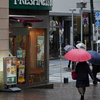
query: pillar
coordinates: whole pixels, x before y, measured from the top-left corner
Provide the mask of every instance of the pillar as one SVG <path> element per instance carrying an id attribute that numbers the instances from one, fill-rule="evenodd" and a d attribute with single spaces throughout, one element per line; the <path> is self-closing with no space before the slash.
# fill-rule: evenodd
<path id="1" fill-rule="evenodd" d="M 9 0 L 0 0 L 0 87 L 3 87 L 3 83 L 4 85 L 3 80 L 3 57 L 4 57 L 8 56 L 9 46 Z"/>

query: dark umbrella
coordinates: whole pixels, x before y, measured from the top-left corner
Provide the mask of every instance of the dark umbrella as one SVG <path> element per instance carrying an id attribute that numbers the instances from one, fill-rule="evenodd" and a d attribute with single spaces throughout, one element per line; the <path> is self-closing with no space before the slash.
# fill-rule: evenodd
<path id="1" fill-rule="evenodd" d="M 96 65 L 100 65 L 100 54 L 95 51 L 92 50 L 88 50 L 90 51 L 86 51 L 93 57 L 89 60 L 90 63 Z"/>

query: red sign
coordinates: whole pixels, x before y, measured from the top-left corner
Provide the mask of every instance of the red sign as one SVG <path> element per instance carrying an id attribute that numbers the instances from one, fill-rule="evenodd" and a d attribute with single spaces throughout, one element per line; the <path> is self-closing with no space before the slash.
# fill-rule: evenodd
<path id="1" fill-rule="evenodd" d="M 83 25 L 88 25 L 88 14 L 84 14 L 82 15 L 83 17 Z"/>

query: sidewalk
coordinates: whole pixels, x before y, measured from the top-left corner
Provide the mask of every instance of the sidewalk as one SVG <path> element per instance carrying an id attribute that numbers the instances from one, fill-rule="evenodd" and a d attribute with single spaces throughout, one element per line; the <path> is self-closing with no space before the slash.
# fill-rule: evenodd
<path id="1" fill-rule="evenodd" d="M 68 62 L 70 62 L 63 57 L 60 61 L 60 59 L 49 60 L 49 80 L 50 82 L 54 82 L 61 83 L 59 82 L 64 83 L 64 78 L 68 78 L 68 82 L 74 82 L 76 81 L 71 78 L 71 74 L 70 70 L 65 70 L 68 69 L 67 65 L 68 67 Z M 70 65 L 70 69 L 72 66 L 73 65 Z M 62 61 L 61 62 L 61 60 L 62 60 Z"/>
<path id="2" fill-rule="evenodd" d="M 54 82 L 54 89 L 58 89 L 56 90 L 60 92 L 55 92 L 58 94 L 60 95 L 57 95 L 60 99 L 57 100 L 80 100 L 80 96 L 75 86 L 76 82 L 75 84 L 76 81 L 74 79 L 73 81 L 71 77 L 71 73 L 70 71 L 66 71 L 67 66 L 68 64 L 68 60 L 67 60 L 63 58 L 62 60 L 62 64 L 60 67 L 60 59 L 50 60 L 49 66 L 50 72 L 49 79 L 50 77 L 50 82 Z M 97 86 L 94 86 L 91 80 L 91 77 L 90 79 L 90 87 L 87 87 L 86 93 L 85 96 L 85 100 L 100 100 L 100 96 L 99 95 L 100 91 L 99 87 L 100 89 L 100 84 L 99 82 Z M 68 79 L 68 83 L 64 83 L 64 77 L 67 77 Z M 61 79 L 60 68 L 61 66 L 62 72 L 62 82 L 61 84 Z M 99 74 L 96 76 L 100 78 L 100 74 Z M 52 100 L 56 100 L 57 98 L 56 99 L 52 99 Z"/>
<path id="3" fill-rule="evenodd" d="M 80 96 L 75 86 L 75 82 L 71 82 L 66 84 L 61 83 L 63 84 L 59 83 L 54 83 L 54 89 L 36 89 L 32 88 L 24 89 L 20 92 L 0 92 L 0 100 L 80 100 Z M 87 88 L 85 96 L 85 100 L 100 100 L 100 84 L 96 85 L 98 86 L 89 85 L 91 86 Z"/>
<path id="4" fill-rule="evenodd" d="M 64 78 L 68 78 L 68 82 L 74 82 L 76 81 L 72 79 L 71 76 L 71 71 L 69 70 L 65 70 L 68 69 L 68 63 L 69 61 L 64 58 L 63 57 L 61 62 L 60 59 L 49 60 L 49 81 L 52 82 L 60 83 L 64 83 Z M 97 76 L 100 80 L 100 73 L 98 73 Z M 70 68 L 72 68 L 72 64 L 71 63 Z M 92 68 L 91 65 L 90 68 Z M 61 65 L 61 63 L 62 63 L 62 64 Z M 91 79 L 91 78 L 90 77 L 90 79 Z M 92 84 L 92 83 L 91 82 L 91 84 Z"/>
<path id="5" fill-rule="evenodd" d="M 54 88 L 52 89 L 40 89 L 32 88 L 32 87 L 30 88 L 22 89 L 21 92 L 0 92 L 0 100 L 80 100 L 80 94 L 78 92 L 76 86 L 75 88 L 76 83 L 75 83 L 76 81 L 71 79 L 70 71 L 66 71 L 65 69 L 67 65 L 68 61 L 67 61 L 63 59 L 62 64 L 62 84 L 61 81 L 59 74 L 60 76 L 60 71 L 59 67 L 60 69 L 59 59 L 57 60 L 50 60 L 50 83 L 53 83 L 54 84 Z M 85 95 L 85 99 L 83 100 L 100 100 L 100 86 L 99 82 L 97 86 L 95 86 L 93 85 L 91 80 L 90 79 L 91 83 L 90 81 L 90 87 L 87 87 Z M 64 77 L 68 77 L 69 81 L 68 83 L 64 83 L 63 80 Z"/>

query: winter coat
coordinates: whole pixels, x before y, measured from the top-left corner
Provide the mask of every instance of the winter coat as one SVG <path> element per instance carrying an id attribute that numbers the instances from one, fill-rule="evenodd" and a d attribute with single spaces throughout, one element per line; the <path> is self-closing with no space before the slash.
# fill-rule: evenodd
<path id="1" fill-rule="evenodd" d="M 100 65 L 93 65 L 92 63 L 92 72 L 95 79 L 96 79 L 96 76 L 99 71 L 100 73 Z"/>
<path id="2" fill-rule="evenodd" d="M 90 69 L 88 64 L 86 63 L 88 62 L 80 62 L 78 63 L 77 63 L 75 71 L 77 73 L 76 86 L 76 87 L 80 88 L 78 87 L 88 87 L 89 85 L 89 74 L 91 78 L 94 79 L 93 75 Z"/>
<path id="3" fill-rule="evenodd" d="M 100 65 L 93 65 L 92 63 L 92 68 L 93 66 L 92 71 L 93 73 L 97 73 L 100 72 Z"/>

